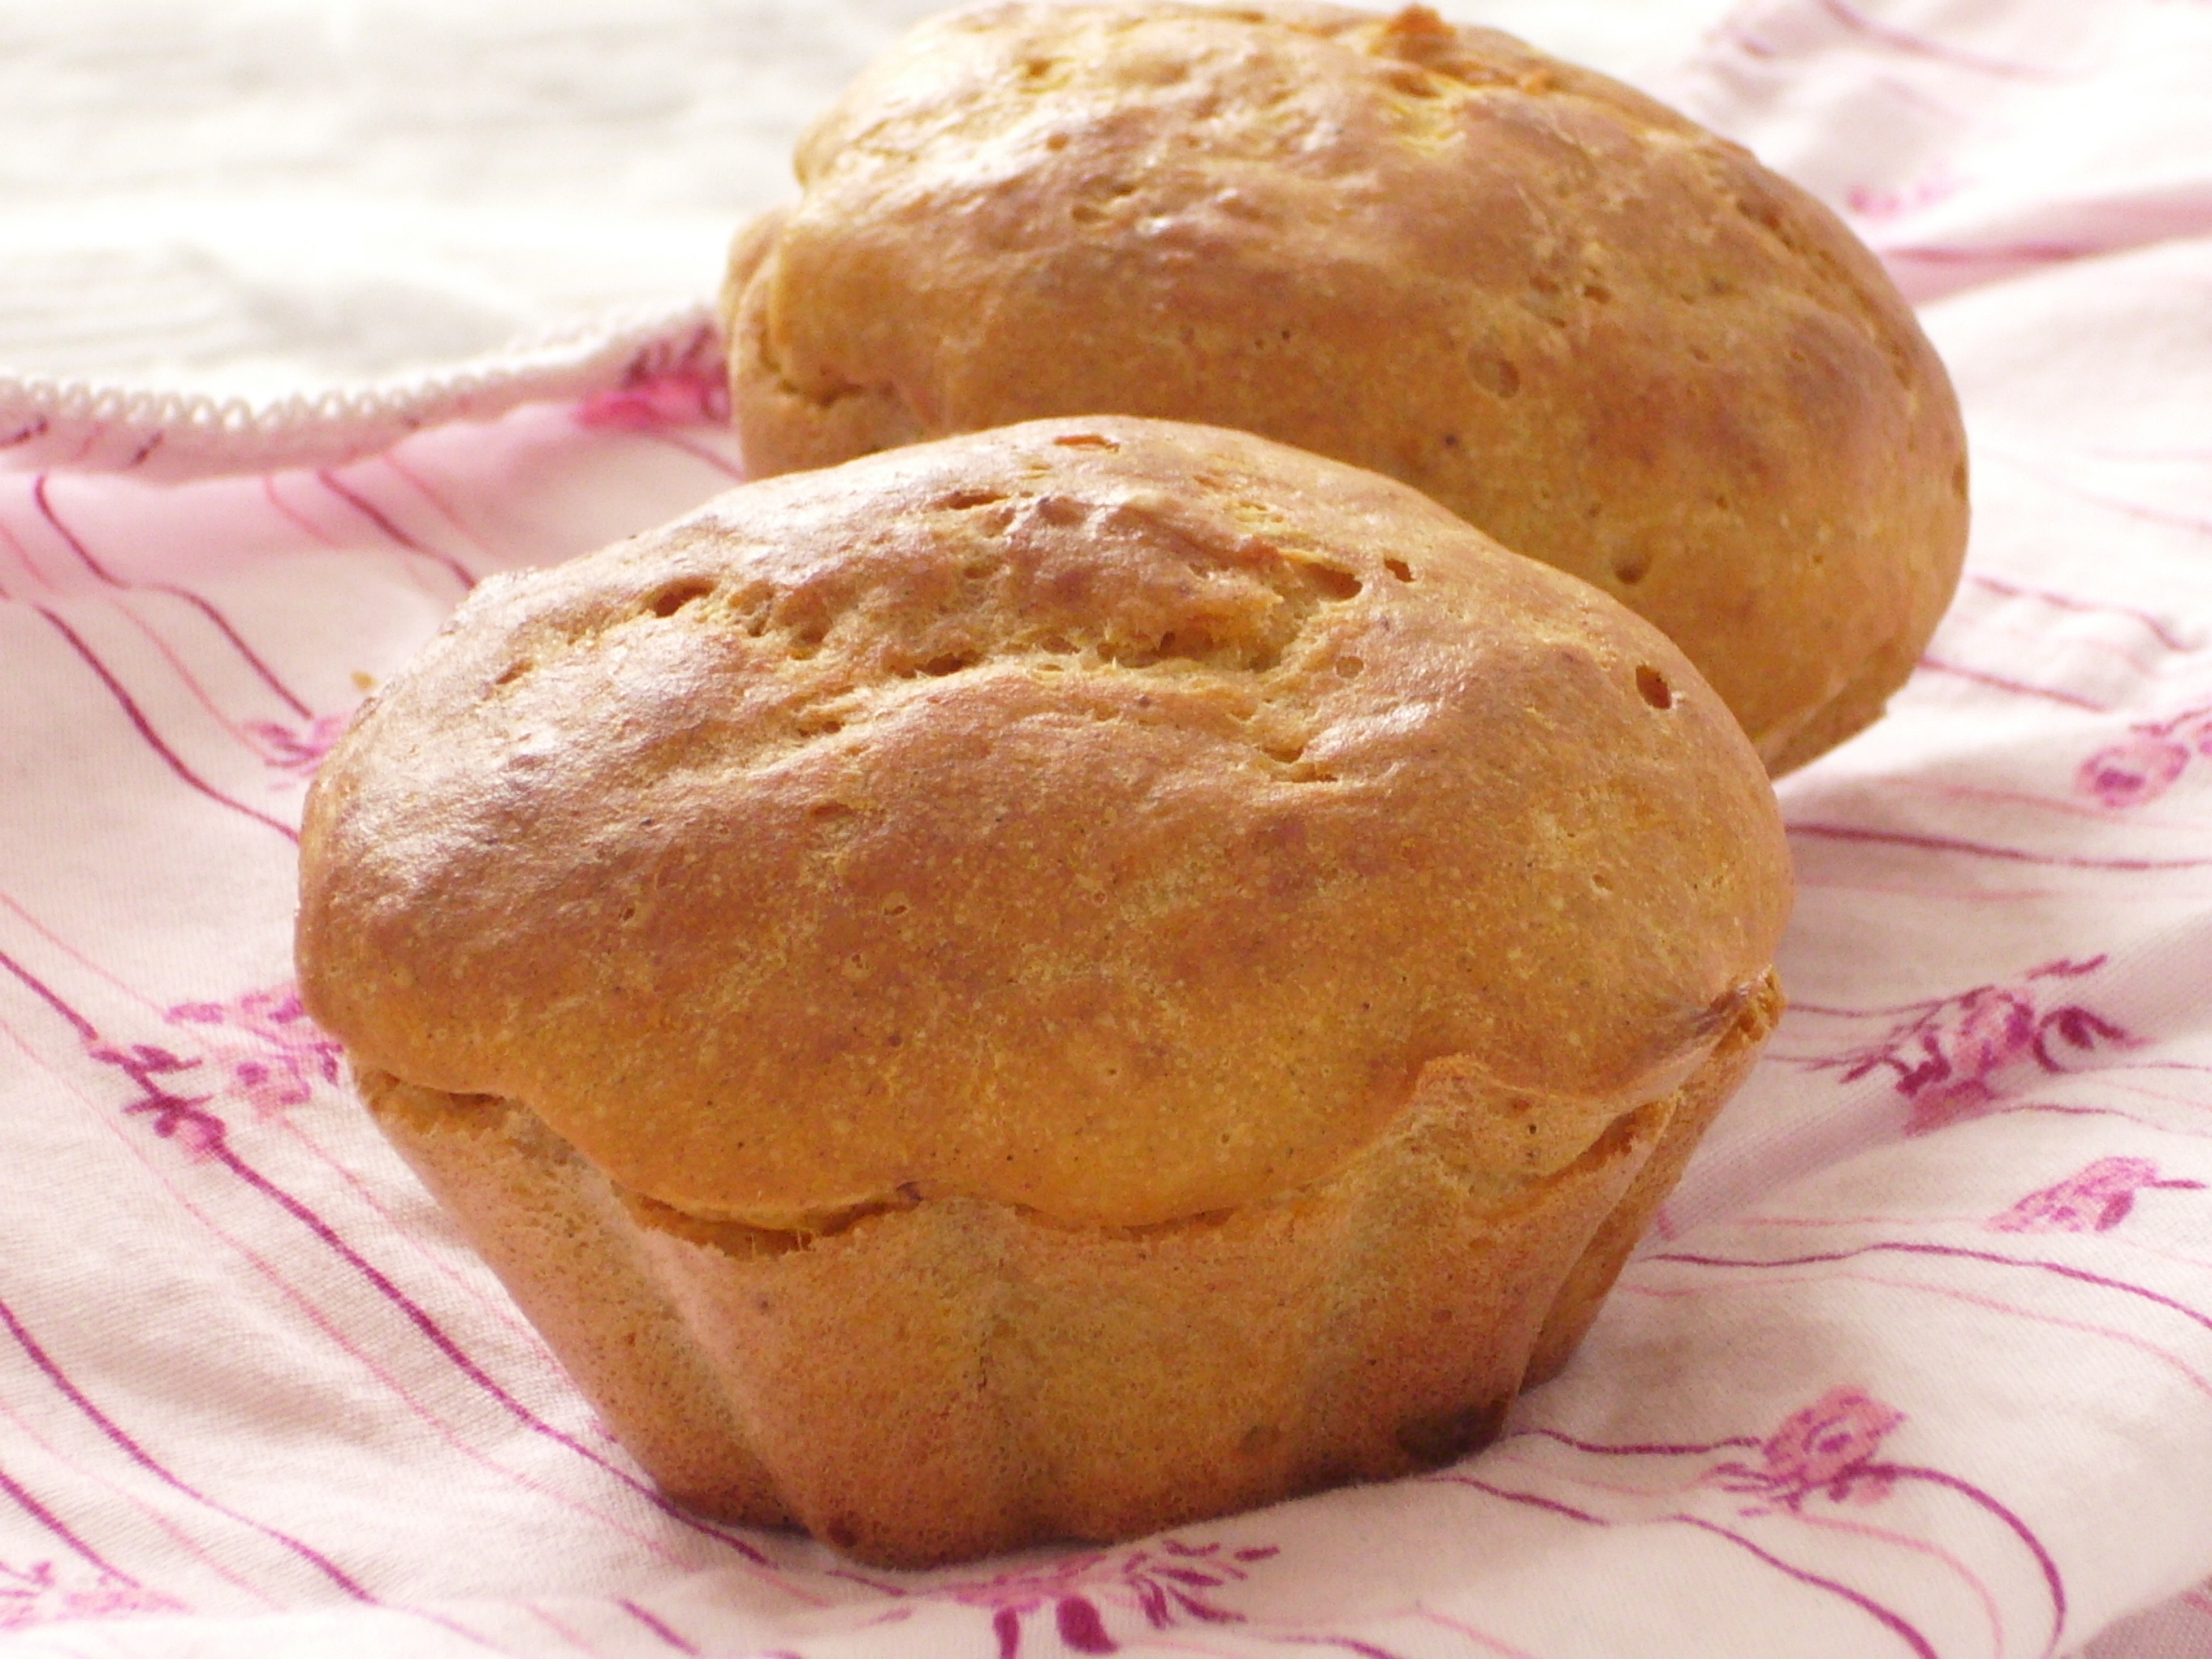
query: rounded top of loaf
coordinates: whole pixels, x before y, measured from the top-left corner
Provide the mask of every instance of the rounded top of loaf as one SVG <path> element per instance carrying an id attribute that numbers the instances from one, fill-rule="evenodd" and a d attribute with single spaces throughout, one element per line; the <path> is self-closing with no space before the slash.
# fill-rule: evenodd
<path id="1" fill-rule="evenodd" d="M 366 704 L 320 772 L 306 810 L 297 957 L 308 1008 L 361 1065 L 437 1090 L 521 1100 L 626 1189 L 695 1214 L 808 1230 L 870 1207 L 952 1193 L 1000 1199 L 1071 1224 L 1144 1225 L 1262 1199 L 1336 1170 L 1403 1116 L 1424 1065 L 1446 1058 L 1535 1096 L 1632 1105 L 1665 1092 L 1712 1047 L 1770 965 L 1790 898 L 1786 848 L 1765 773 L 1721 702 L 1668 640 L 1595 589 L 1504 550 L 1412 490 L 1242 433 L 1121 417 L 1033 423 L 744 486 L 673 524 L 564 566 L 486 582 L 417 658 Z"/>
<path id="2" fill-rule="evenodd" d="M 1871 721 L 1909 673 L 1955 587 L 1967 527 L 1964 435 L 1945 371 L 1878 263 L 1823 206 L 1732 145 L 1621 84 L 1415 6 L 1389 16 L 1328 5 L 998 4 L 925 22 L 861 77 L 800 146 L 801 199 L 739 238 L 728 290 L 734 410 L 756 473 L 819 465 L 901 442 L 1040 416 L 1108 410 L 1246 429 L 1408 481 L 1509 546 L 1603 586 L 1681 644 L 1779 772 Z"/>

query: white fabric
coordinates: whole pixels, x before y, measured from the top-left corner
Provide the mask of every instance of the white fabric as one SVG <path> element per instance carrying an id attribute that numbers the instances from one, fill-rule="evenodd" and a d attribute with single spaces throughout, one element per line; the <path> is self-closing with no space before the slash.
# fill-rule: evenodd
<path id="1" fill-rule="evenodd" d="M 304 781 L 365 685 L 402 660 L 477 575 L 579 552 L 693 504 L 736 473 L 698 306 L 714 277 L 652 266 L 509 296 L 478 335 L 401 329 L 423 349 L 255 323 L 193 359 L 28 330 L 16 396 L 47 420 L 0 484 L 0 1654 L 970 1654 L 1327 1652 L 1390 1656 L 2053 1656 L 2156 1659 L 2211 1650 L 2212 1343 L 2212 8 L 2197 0 L 1760 0 L 1654 85 L 1831 194 L 1916 292 L 1966 398 L 1975 455 L 1976 534 L 1961 599 L 1888 721 L 1783 785 L 1802 893 L 1782 964 L 1797 1003 L 1566 1376 L 1522 1401 L 1497 1446 L 1434 1477 L 1329 1495 L 1106 1551 L 1055 1550 L 924 1576 L 855 1572 L 804 1540 L 704 1525 L 660 1503 L 362 1116 L 289 987 L 294 826 Z M 174 378 L 229 360 L 309 397 L 289 421 L 63 408 L 70 380 Z M 859 8 L 765 18 L 729 38 L 752 85 L 793 87 L 888 16 Z M 531 358 L 495 349 L 505 333 L 609 304 L 647 308 Z M 551 210 L 482 132 L 462 194 Z M 368 25 L 399 12 L 268 10 L 269 30 L 349 16 L 404 86 L 410 58 Z M 504 94 L 469 118 L 470 82 L 423 72 L 455 128 L 524 122 Z M 313 407 L 334 378 L 395 372 L 377 404 Z M 668 9 L 670 53 L 696 56 L 711 18 Z M 187 291 L 164 274 L 124 301 L 158 308 Z M 247 91 L 277 51 L 222 60 Z M 190 47 L 153 29 L 143 49 L 157 67 Z M 392 410 L 432 423 L 393 444 Z M 95 21 L 180 17 L 149 4 Z"/>
<path id="2" fill-rule="evenodd" d="M 0 105 L 10 116 L 0 176 L 0 425 L 10 405 L 10 374 L 118 404 L 149 389 L 259 404 L 421 378 L 606 311 L 668 313 L 712 295 L 726 245 L 741 219 L 790 195 L 793 138 L 855 73 L 936 0 L 79 0 L 68 6 L 0 9 Z M 1599 67 L 1629 73 L 1681 56 L 1719 8 L 1717 0 L 1496 0 L 1442 9 L 1518 30 Z"/>

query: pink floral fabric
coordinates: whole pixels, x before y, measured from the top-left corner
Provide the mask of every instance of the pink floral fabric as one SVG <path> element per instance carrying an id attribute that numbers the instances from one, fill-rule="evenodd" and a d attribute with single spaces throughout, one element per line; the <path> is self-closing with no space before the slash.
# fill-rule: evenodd
<path id="1" fill-rule="evenodd" d="M 1824 192 L 1891 263 L 1955 372 L 1974 445 L 1976 532 L 1958 602 L 1886 722 L 1783 785 L 1802 893 L 1781 965 L 1795 1000 L 1764 1063 L 1721 1119 L 1573 1364 L 1518 1405 L 1498 1442 L 1450 1469 L 1099 1549 L 1057 1548 L 925 1575 L 861 1571 L 799 1538 L 707 1523 L 659 1498 L 365 1121 L 289 979 L 297 812 L 308 779 L 354 706 L 486 575 L 576 554 L 683 511 L 741 476 L 708 331 L 684 319 L 486 403 L 425 397 L 397 427 L 320 428 L 289 449 L 194 426 L 155 481 L 148 432 L 23 423 L 0 499 L 0 1656 L 252 1654 L 957 1656 L 1338 1654 L 1386 1659 L 1846 1655 L 2021 1659 L 2211 1652 L 2212 1337 L 2212 8 L 2196 0 L 1757 0 L 1658 89 Z"/>

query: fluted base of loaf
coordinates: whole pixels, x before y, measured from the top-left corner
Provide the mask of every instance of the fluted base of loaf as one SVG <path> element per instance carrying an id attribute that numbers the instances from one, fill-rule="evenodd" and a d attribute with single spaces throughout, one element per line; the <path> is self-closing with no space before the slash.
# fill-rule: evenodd
<path id="1" fill-rule="evenodd" d="M 694 1218 L 619 1192 L 517 1102 L 424 1090 L 373 1072 L 359 1078 L 379 1122 L 513 1294 L 629 1451 L 670 1496 L 703 1512 L 754 1524 L 797 1523 L 861 1560 L 916 1567 L 1058 1538 L 1112 1541 L 1349 1481 L 1390 1478 L 1454 1459 L 1488 1440 L 1532 1366 L 1545 1375 L 1563 1363 L 1708 1118 L 1750 1066 L 1780 1004 L 1770 977 L 1699 1071 L 1669 1096 L 1597 1118 L 1597 1131 L 1510 1180 L 1497 1174 L 1497 1141 L 1547 1104 L 1433 1066 L 1404 1126 L 1327 1181 L 1236 1211 L 1145 1229 L 1070 1228 L 1001 1204 L 945 1197 L 872 1214 L 812 1238 Z"/>

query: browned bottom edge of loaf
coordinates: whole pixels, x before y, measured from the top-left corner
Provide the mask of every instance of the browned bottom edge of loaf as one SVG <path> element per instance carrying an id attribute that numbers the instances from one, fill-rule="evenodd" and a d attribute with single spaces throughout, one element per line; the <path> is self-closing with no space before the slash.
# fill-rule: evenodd
<path id="1" fill-rule="evenodd" d="M 1523 1381 L 1562 1365 L 1708 1120 L 1748 1069 L 1780 1007 L 1770 977 L 1701 1069 L 1674 1094 L 1624 1115 L 1567 1166 L 1499 1199 L 1455 1154 L 1450 1112 L 1306 1192 L 1223 1214 L 1143 1230 L 1066 1229 L 1002 1204 L 936 1198 L 810 1238 L 695 1220 L 624 1195 L 517 1103 L 437 1093 L 365 1072 L 361 1086 L 382 1127 L 514 1295 L 624 1445 L 670 1497 L 703 1513 L 756 1525 L 798 1524 L 850 1555 L 880 1565 L 918 1567 L 1059 1538 L 1110 1541 L 1354 1480 L 1384 1479 L 1452 1461 L 1490 1439 Z"/>

